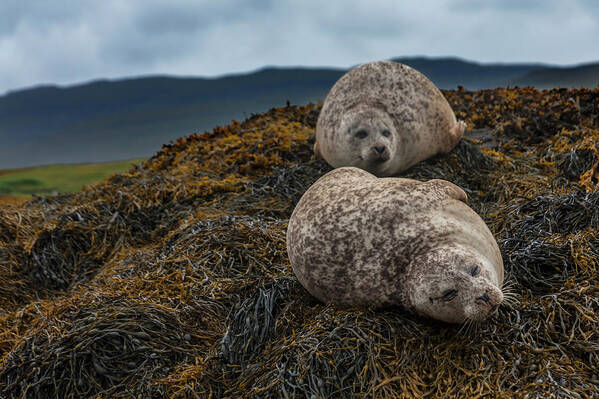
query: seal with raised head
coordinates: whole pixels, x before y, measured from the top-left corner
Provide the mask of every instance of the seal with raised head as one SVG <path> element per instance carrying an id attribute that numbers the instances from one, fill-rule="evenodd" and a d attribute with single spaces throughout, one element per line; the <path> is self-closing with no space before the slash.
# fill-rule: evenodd
<path id="1" fill-rule="evenodd" d="M 362 65 L 349 71 L 338 80 L 327 95 L 317 122 L 314 151 L 317 158 L 324 158 L 332 167 L 355 166 L 379 176 L 390 176 L 398 173 L 421 161 L 439 153 L 448 153 L 455 147 L 463 135 L 466 126 L 463 121 L 457 121 L 454 113 L 440 90 L 425 76 L 411 67 L 393 61 L 378 61 Z"/>
<path id="2" fill-rule="evenodd" d="M 464 191 L 452 183 L 442 180 L 419 181 L 401 178 L 378 178 L 363 170 L 353 167 L 343 167 L 325 174 L 306 191 L 298 203 L 289 221 L 287 232 L 287 248 L 291 267 L 302 285 L 314 296 L 324 302 L 354 306 L 381 307 L 397 305 L 409 311 L 447 322 L 460 323 L 470 320 L 483 320 L 495 312 L 503 299 L 502 287 L 504 275 L 502 258 L 497 243 L 484 221 L 465 203 L 467 197 Z"/>

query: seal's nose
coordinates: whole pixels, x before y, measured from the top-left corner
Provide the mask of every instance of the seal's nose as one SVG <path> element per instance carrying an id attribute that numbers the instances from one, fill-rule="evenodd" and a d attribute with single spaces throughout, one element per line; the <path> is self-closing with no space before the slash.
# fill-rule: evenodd
<path id="1" fill-rule="evenodd" d="M 384 146 L 375 146 L 374 149 L 380 154 L 382 154 L 384 152 L 385 148 Z"/>
<path id="2" fill-rule="evenodd" d="M 478 300 L 482 300 L 484 302 L 488 304 L 490 304 L 490 299 L 487 292 L 485 292 L 482 296 L 477 298 Z"/>

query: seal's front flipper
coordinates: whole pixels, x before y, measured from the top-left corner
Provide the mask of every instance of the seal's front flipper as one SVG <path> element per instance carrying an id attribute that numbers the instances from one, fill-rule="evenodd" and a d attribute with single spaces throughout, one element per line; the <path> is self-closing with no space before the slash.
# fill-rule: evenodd
<path id="1" fill-rule="evenodd" d="M 439 179 L 428 180 L 427 184 L 432 186 L 451 198 L 464 202 L 467 202 L 468 198 L 467 195 L 462 188 L 448 181 Z"/>

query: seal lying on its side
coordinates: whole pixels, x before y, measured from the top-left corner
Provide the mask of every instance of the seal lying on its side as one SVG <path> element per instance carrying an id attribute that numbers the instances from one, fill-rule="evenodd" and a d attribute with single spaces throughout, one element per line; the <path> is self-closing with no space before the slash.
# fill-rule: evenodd
<path id="1" fill-rule="evenodd" d="M 322 301 L 338 304 L 380 307 L 397 304 L 408 310 L 446 322 L 461 323 L 469 319 L 482 320 L 495 312 L 502 301 L 503 264 L 500 252 L 494 237 L 482 219 L 464 203 L 468 199 L 462 188 L 443 180 L 432 180 L 425 182 L 400 178 L 378 178 L 358 168 L 344 167 L 329 172 L 312 185 L 301 198 L 290 218 L 287 233 L 287 249 L 291 265 L 300 282 L 309 292 Z"/>
<path id="2" fill-rule="evenodd" d="M 466 124 L 457 120 L 448 102 L 438 88 L 420 72 L 398 62 L 383 61 L 369 63 L 353 69 L 340 78 L 327 95 L 317 122 L 316 139 L 314 149 L 316 157 L 323 158 L 333 167 L 356 166 L 379 176 L 388 176 L 396 174 L 425 159 L 437 154 L 451 152 L 463 135 Z"/>

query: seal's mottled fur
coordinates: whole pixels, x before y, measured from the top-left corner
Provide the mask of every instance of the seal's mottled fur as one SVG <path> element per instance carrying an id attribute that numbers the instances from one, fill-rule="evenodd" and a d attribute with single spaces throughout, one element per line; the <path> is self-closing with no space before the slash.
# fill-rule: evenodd
<path id="1" fill-rule="evenodd" d="M 495 311 L 502 300 L 503 264 L 499 249 L 493 236 L 482 219 L 464 203 L 467 198 L 463 190 L 450 182 L 439 180 L 424 182 L 400 178 L 378 178 L 363 170 L 353 167 L 343 167 L 327 173 L 309 188 L 298 203 L 290 219 L 287 232 L 287 249 L 293 271 L 306 289 L 320 300 L 338 304 L 379 307 L 398 304 L 406 309 L 444 321 L 460 323 L 468 319 L 482 320 Z"/>
<path id="2" fill-rule="evenodd" d="M 323 158 L 333 167 L 357 166 L 378 176 L 388 176 L 399 173 L 413 165 L 438 153 L 446 153 L 452 150 L 464 134 L 465 123 L 457 120 L 449 104 L 438 88 L 420 72 L 400 63 L 388 61 L 380 61 L 366 64 L 351 70 L 338 80 L 328 94 L 317 122 L 316 142 L 314 149 L 316 156 Z"/>

